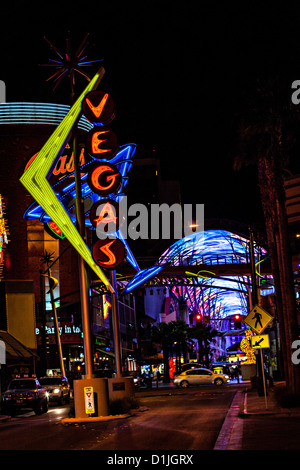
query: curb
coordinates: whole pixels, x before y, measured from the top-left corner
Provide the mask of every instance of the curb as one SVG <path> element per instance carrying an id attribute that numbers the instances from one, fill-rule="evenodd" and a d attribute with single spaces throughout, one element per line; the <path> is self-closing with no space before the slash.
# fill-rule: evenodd
<path id="1" fill-rule="evenodd" d="M 243 418 L 249 418 L 253 416 L 262 416 L 278 414 L 278 411 L 273 411 L 265 410 L 249 412 L 247 410 L 247 396 L 248 390 L 247 388 L 244 392 L 245 396 L 244 397 L 244 401 L 241 403 L 240 408 L 238 415 L 238 417 Z"/>
<path id="2" fill-rule="evenodd" d="M 240 404 L 242 391 L 237 391 L 234 397 L 223 422 L 222 426 L 217 439 L 213 448 L 213 450 L 240 450 L 242 443 L 242 422 L 236 419 L 239 414 L 239 410 L 244 403 Z"/>
<path id="3" fill-rule="evenodd" d="M 116 415 L 100 416 L 96 417 L 92 417 L 72 418 L 64 418 L 59 422 L 62 424 L 69 424 L 97 422 L 105 422 L 120 419 L 126 419 L 135 415 L 138 413 L 143 412 L 148 410 L 148 408 L 146 407 L 140 407 L 140 408 L 132 410 L 132 413 Z"/>
<path id="4" fill-rule="evenodd" d="M 124 414 L 122 415 L 116 415 L 102 416 L 96 417 L 68 418 L 64 418 L 59 422 L 62 424 L 69 424 L 99 422 L 104 422 L 113 420 L 118 419 L 124 419 L 129 417 L 133 415 L 129 414 Z"/>
<path id="5" fill-rule="evenodd" d="M 238 414 L 238 417 L 243 418 L 247 417 L 250 414 L 247 411 L 247 394 L 248 390 L 246 389 L 244 392 L 244 399 L 241 404 L 240 407 Z"/>

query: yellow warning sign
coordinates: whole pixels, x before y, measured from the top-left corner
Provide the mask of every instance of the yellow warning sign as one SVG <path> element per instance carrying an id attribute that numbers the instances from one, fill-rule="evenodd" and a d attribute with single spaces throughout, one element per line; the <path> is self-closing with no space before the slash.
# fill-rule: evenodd
<path id="1" fill-rule="evenodd" d="M 84 387 L 85 403 L 85 410 L 86 414 L 93 414 L 95 413 L 94 398 L 93 387 Z"/>
<path id="2" fill-rule="evenodd" d="M 259 349 L 268 348 L 270 347 L 269 336 L 269 335 L 265 334 L 267 335 L 258 335 L 252 336 L 250 337 L 252 349 Z"/>
<path id="3" fill-rule="evenodd" d="M 247 324 L 250 328 L 256 332 L 256 333 L 261 334 L 272 320 L 273 320 L 273 316 L 257 305 L 255 305 L 255 306 L 250 312 L 244 319 L 243 322 Z"/>

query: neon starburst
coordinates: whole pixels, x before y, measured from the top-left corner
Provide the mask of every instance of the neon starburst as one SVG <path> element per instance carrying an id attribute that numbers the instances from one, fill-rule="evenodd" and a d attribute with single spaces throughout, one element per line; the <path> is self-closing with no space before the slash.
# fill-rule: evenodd
<path id="1" fill-rule="evenodd" d="M 56 47 L 52 42 L 45 37 L 44 38 L 50 46 L 51 49 L 57 54 L 58 58 L 56 59 L 49 59 L 49 63 L 45 64 L 40 64 L 42 65 L 56 68 L 56 71 L 46 80 L 48 81 L 53 80 L 55 84 L 53 88 L 54 91 L 64 77 L 68 76 L 70 81 L 71 89 L 73 89 L 75 85 L 75 71 L 90 81 L 92 77 L 83 68 L 91 65 L 91 64 L 104 61 L 103 59 L 87 60 L 87 49 L 89 45 L 88 39 L 89 37 L 89 32 L 83 40 L 75 52 L 72 51 L 70 33 L 66 39 L 66 49 L 64 53 Z"/>

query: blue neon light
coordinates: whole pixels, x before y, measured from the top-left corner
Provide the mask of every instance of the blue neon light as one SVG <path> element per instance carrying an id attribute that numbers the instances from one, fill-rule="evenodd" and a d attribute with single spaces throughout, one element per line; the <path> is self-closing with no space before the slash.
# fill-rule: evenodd
<path id="1" fill-rule="evenodd" d="M 153 267 L 141 270 L 137 273 L 134 277 L 127 285 L 122 294 L 126 294 L 134 290 L 140 286 L 142 286 L 145 282 L 149 280 L 160 272 L 163 268 L 163 266 L 153 266 Z"/>
<path id="2" fill-rule="evenodd" d="M 112 199 L 119 200 L 122 195 L 123 188 L 128 183 L 128 172 L 130 171 L 132 164 L 132 158 L 136 149 L 136 144 L 127 144 L 120 146 L 119 152 L 109 161 L 116 166 L 122 175 L 122 184 L 118 191 L 118 193 L 112 196 Z M 60 188 L 61 193 L 56 192 L 59 199 L 68 211 L 70 218 L 75 225 L 76 222 L 76 216 L 70 212 L 75 206 L 76 191 L 75 188 L 75 182 L 74 180 L 69 184 L 61 189 Z M 50 222 L 51 220 L 41 207 L 35 202 L 28 207 L 23 217 L 29 220 L 38 219 L 42 222 Z M 86 182 L 83 182 L 87 179 L 88 171 L 81 177 L 82 185 L 82 197 L 85 199 L 90 198 L 94 202 L 102 198 L 94 193 Z M 138 271 L 139 267 L 130 248 L 121 231 L 119 231 L 117 235 L 123 242 L 125 244 L 127 256 L 127 261 Z M 54 188 L 60 185 L 66 180 L 73 176 L 74 178 L 74 172 L 70 173 L 53 185 Z M 85 224 L 89 228 L 93 229 L 92 225 L 88 217 L 86 217 Z M 81 167 L 82 170 L 90 164 L 87 163 Z M 70 198 L 74 200 L 72 204 L 70 202 Z M 89 208 L 86 212 L 86 216 L 89 212 Z"/>
<path id="3" fill-rule="evenodd" d="M 7 103 L 0 103 L 0 125 L 27 124 L 31 125 L 34 124 L 51 125 L 58 126 L 70 109 L 71 106 L 51 103 L 12 102 L 9 102 Z M 83 115 L 78 122 L 78 128 L 88 132 L 93 126 Z"/>
<path id="4" fill-rule="evenodd" d="M 159 264 L 148 269 L 143 270 L 136 274 L 126 287 L 123 293 L 128 293 L 141 286 L 160 272 L 165 265 L 186 266 L 187 270 L 189 265 L 199 265 L 199 272 L 201 276 L 201 264 L 211 265 L 210 272 L 214 270 L 214 265 L 218 263 L 225 264 L 249 263 L 249 241 L 245 238 L 227 231 L 217 230 L 210 230 L 196 233 L 177 241 L 162 254 L 159 259 Z M 205 277 L 198 276 L 195 286 L 180 286 L 181 295 L 186 301 L 190 311 L 198 311 L 204 315 L 209 314 L 211 318 L 218 319 L 238 313 L 245 316 L 248 312 L 248 302 L 247 297 L 248 293 L 247 278 L 240 276 L 227 276 L 226 279 Z M 259 252 L 265 256 L 266 252 L 263 248 L 255 248 L 255 254 L 256 260 Z"/>

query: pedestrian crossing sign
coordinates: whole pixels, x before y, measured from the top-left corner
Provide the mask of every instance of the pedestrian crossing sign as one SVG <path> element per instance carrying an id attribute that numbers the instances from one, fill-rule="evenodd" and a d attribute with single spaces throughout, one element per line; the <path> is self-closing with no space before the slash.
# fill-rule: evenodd
<path id="1" fill-rule="evenodd" d="M 264 335 L 258 335 L 252 336 L 250 337 L 252 349 L 259 349 L 268 348 L 270 347 L 269 336 L 268 334 Z"/>
<path id="2" fill-rule="evenodd" d="M 85 412 L 90 415 L 95 413 L 94 395 L 93 388 L 94 387 L 84 387 L 85 405 Z"/>
<path id="3" fill-rule="evenodd" d="M 255 305 L 248 315 L 244 318 L 243 322 L 247 324 L 250 328 L 256 332 L 256 333 L 261 334 L 272 320 L 273 320 L 273 316 L 257 305 Z"/>

